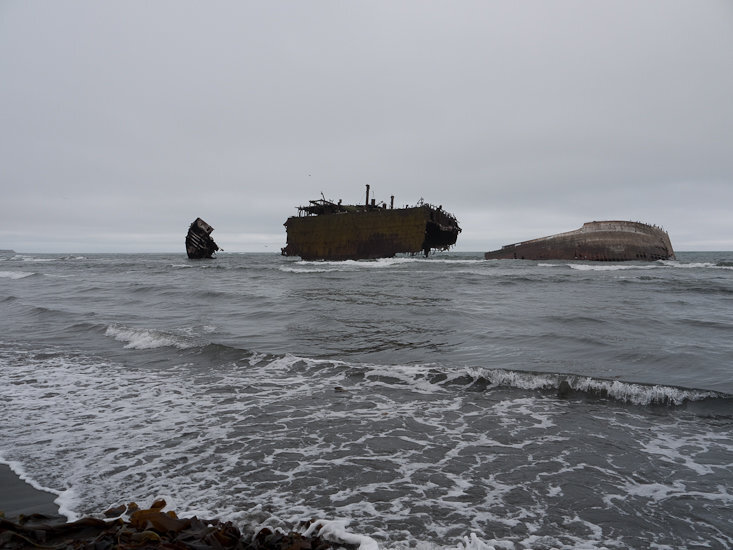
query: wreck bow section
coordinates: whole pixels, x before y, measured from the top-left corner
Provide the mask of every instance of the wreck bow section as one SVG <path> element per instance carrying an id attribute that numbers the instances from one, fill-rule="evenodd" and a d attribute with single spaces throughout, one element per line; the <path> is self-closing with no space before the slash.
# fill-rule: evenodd
<path id="1" fill-rule="evenodd" d="M 614 261 L 650 261 L 674 259 L 674 253 L 670 239 L 666 231 L 656 226 L 638 222 L 620 221 L 594 221 L 585 223 L 580 229 L 568 232 L 503 246 L 501 249 L 485 253 L 485 259 L 569 260 Z"/>
<path id="2" fill-rule="evenodd" d="M 213 254 L 220 249 L 210 235 L 214 228 L 198 217 L 190 226 L 185 241 L 188 258 L 195 259 L 212 258 Z"/>
<path id="3" fill-rule="evenodd" d="M 444 250 L 455 244 L 461 230 L 454 216 L 437 207 L 426 204 L 394 209 L 392 200 L 390 208 L 386 204 L 376 205 L 374 199 L 369 203 L 369 190 L 367 185 L 367 202 L 363 205 L 344 205 L 323 199 L 311 201 L 309 205 L 298 208 L 298 215 L 288 218 L 285 224 L 287 235 L 287 243 L 281 254 L 288 256 L 299 256 L 304 260 L 353 260 L 391 257 L 399 253 L 423 253 L 427 255 L 433 249 Z"/>

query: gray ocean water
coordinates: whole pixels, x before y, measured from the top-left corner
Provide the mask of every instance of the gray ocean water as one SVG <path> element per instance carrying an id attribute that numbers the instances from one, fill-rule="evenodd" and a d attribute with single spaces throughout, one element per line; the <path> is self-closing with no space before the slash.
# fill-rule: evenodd
<path id="1" fill-rule="evenodd" d="M 228 519 L 245 528 L 294 528 L 303 520 L 318 519 L 331 533 L 360 535 L 363 548 L 731 548 L 733 538 L 733 253 L 679 253 L 677 262 L 632 263 L 484 261 L 480 253 L 354 262 L 305 262 L 272 254 L 222 254 L 212 261 L 190 261 L 183 255 L 0 255 L 0 459 L 37 485 L 57 492 L 63 512 L 73 519 L 133 500 L 144 505 L 161 496 L 180 514 Z"/>

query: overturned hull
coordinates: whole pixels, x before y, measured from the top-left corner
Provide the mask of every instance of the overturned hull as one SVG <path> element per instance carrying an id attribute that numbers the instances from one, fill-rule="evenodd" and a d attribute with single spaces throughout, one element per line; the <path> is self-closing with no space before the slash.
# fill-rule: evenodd
<path id="1" fill-rule="evenodd" d="M 195 259 L 212 258 L 213 254 L 220 249 L 210 235 L 214 228 L 198 217 L 190 226 L 185 241 L 187 254 L 189 259 Z"/>
<path id="2" fill-rule="evenodd" d="M 485 259 L 569 260 L 614 261 L 650 261 L 674 259 L 674 252 L 668 234 L 659 227 L 638 222 L 620 221 L 596 221 L 584 223 L 581 229 L 504 246 L 500 249 L 485 253 Z"/>
<path id="3" fill-rule="evenodd" d="M 440 207 L 423 204 L 418 206 L 394 209 L 368 203 L 368 193 L 366 205 L 343 205 L 324 200 L 311 201 L 309 206 L 299 208 L 299 215 L 288 218 L 284 225 L 287 231 L 287 243 L 281 254 L 288 256 L 299 256 L 305 260 L 353 260 L 391 257 L 399 253 L 423 253 L 427 255 L 433 249 L 445 250 L 454 245 L 461 230 L 455 218 Z"/>

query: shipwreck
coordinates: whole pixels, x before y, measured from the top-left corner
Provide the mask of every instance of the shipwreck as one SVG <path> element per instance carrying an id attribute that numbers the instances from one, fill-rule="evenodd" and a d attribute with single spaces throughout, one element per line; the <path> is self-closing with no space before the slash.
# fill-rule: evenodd
<path id="1" fill-rule="evenodd" d="M 422 201 L 413 207 L 394 208 L 394 195 L 389 205 L 370 199 L 370 186 L 366 185 L 366 203 L 359 205 L 344 205 L 340 200 L 336 203 L 325 199 L 311 200 L 307 206 L 297 207 L 299 215 L 288 218 L 285 224 L 287 236 L 286 246 L 281 250 L 284 256 L 299 256 L 304 260 L 353 260 L 392 257 L 399 253 L 424 253 L 426 257 L 432 249 L 446 250 L 455 244 L 461 230 L 455 217 L 440 206 L 433 206 Z"/>
<path id="2" fill-rule="evenodd" d="M 638 222 L 622 221 L 595 221 L 585 223 L 580 229 L 503 246 L 501 249 L 484 253 L 485 259 L 568 260 L 608 261 L 612 262 L 631 261 L 650 261 L 674 259 L 675 255 L 667 232 L 656 226 Z"/>
<path id="3" fill-rule="evenodd" d="M 185 241 L 186 251 L 189 259 L 197 259 L 212 258 L 215 252 L 221 250 L 210 235 L 214 229 L 199 217 L 190 225 Z"/>

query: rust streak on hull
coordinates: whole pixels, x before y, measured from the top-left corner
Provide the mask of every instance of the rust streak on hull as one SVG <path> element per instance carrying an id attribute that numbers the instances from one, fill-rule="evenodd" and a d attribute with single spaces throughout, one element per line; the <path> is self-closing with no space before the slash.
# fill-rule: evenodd
<path id="1" fill-rule="evenodd" d="M 661 228 L 643 223 L 624 221 L 596 221 L 585 223 L 581 228 L 573 231 L 504 246 L 500 249 L 485 253 L 485 259 L 569 260 L 612 261 L 650 261 L 674 259 L 674 252 L 668 234 Z"/>

